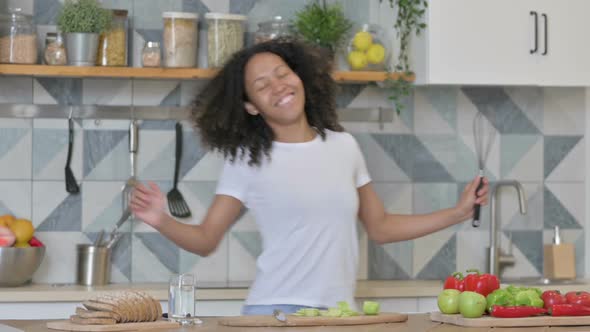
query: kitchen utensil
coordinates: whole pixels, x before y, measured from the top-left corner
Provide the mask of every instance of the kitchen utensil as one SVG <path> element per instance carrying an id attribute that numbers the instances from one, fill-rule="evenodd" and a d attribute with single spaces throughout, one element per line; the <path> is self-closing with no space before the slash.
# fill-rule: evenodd
<path id="1" fill-rule="evenodd" d="M 473 122 L 473 133 L 476 153 L 477 157 L 480 181 L 476 189 L 476 194 L 483 186 L 483 181 L 485 165 L 495 139 L 496 134 L 496 130 L 490 122 L 493 113 L 489 112 L 487 115 L 488 119 L 485 118 L 480 110 L 476 115 Z M 481 223 L 480 218 L 480 212 L 481 206 L 477 203 L 474 208 L 475 209 L 472 224 L 473 227 L 479 227 Z"/>
<path id="2" fill-rule="evenodd" d="M 99 247 L 89 244 L 77 244 L 77 267 L 76 282 L 81 285 L 91 286 L 108 284 L 110 280 L 111 250 L 103 246 Z"/>
<path id="3" fill-rule="evenodd" d="M 345 317 L 324 317 L 320 316 L 314 317 L 305 317 L 290 315 L 286 315 L 286 321 L 282 322 L 273 315 L 259 315 L 247 316 L 223 317 L 218 320 L 219 324 L 227 326 L 256 327 L 285 326 L 323 326 L 330 325 L 334 326 L 343 325 L 353 325 L 376 324 L 401 322 L 405 322 L 408 317 L 406 314 L 384 312 L 377 315 L 364 315 Z"/>
<path id="4" fill-rule="evenodd" d="M 103 230 L 101 230 L 97 235 L 97 236 L 94 242 L 94 246 L 101 246 L 105 231 Z"/>
<path id="5" fill-rule="evenodd" d="M 273 317 L 274 317 L 279 321 L 283 323 L 286 323 L 287 319 L 286 318 L 286 314 L 280 310 L 276 309 L 273 312 Z"/>
<path id="6" fill-rule="evenodd" d="M 136 176 L 136 156 L 138 145 L 138 128 L 136 122 L 132 119 L 129 126 L 129 143 L 130 165 L 130 176 L 127 180 L 122 190 L 123 206 L 123 210 L 126 210 L 128 207 L 130 196 L 134 188 L 137 183 Z"/>
<path id="7" fill-rule="evenodd" d="M 175 330 L 180 327 L 178 323 L 165 320 L 160 320 L 152 322 L 121 323 L 106 325 L 82 325 L 73 323 L 67 320 L 61 320 L 59 321 L 51 321 L 46 324 L 47 328 L 56 330 L 73 331 L 95 331 L 100 332 L 105 331 L 126 331 L 139 330 L 158 329 Z"/>
<path id="8" fill-rule="evenodd" d="M 124 223 L 129 219 L 131 215 L 131 211 L 129 207 L 127 207 L 123 212 L 123 213 L 120 218 L 115 225 L 115 226 L 109 235 L 106 246 L 108 248 L 112 248 L 118 239 L 117 235 L 119 234 L 118 231 L 119 229 L 122 225 Z"/>
<path id="9" fill-rule="evenodd" d="M 74 109 L 70 108 L 70 112 L 68 118 L 68 148 L 67 159 L 65 168 L 65 172 L 66 190 L 68 193 L 77 194 L 79 191 L 79 187 L 77 183 L 76 179 L 70 167 L 73 145 L 73 137 L 74 135 L 72 113 Z"/>
<path id="10" fill-rule="evenodd" d="M 468 327 L 512 327 L 555 326 L 577 326 L 590 325 L 590 316 L 572 316 L 568 317 L 564 316 L 557 317 L 549 316 L 543 316 L 519 318 L 498 318 L 487 316 L 480 317 L 475 319 L 462 317 L 460 314 L 448 315 L 437 311 L 430 313 L 430 319 L 433 321 Z"/>
<path id="11" fill-rule="evenodd" d="M 180 164 L 182 153 L 182 145 L 183 139 L 182 126 L 180 122 L 177 122 L 175 127 L 176 135 L 175 163 L 173 188 L 168 192 L 167 196 L 169 208 L 172 215 L 181 218 L 186 218 L 191 216 L 191 212 L 189 207 L 186 202 L 181 193 L 178 189 L 177 186 L 179 176 L 179 172 Z"/>
<path id="12" fill-rule="evenodd" d="M 0 248 L 0 287 L 8 287 L 19 286 L 31 281 L 33 275 L 40 265 L 45 255 L 45 246 L 39 247 L 29 247 L 25 248 L 11 247 L 4 247 Z"/>

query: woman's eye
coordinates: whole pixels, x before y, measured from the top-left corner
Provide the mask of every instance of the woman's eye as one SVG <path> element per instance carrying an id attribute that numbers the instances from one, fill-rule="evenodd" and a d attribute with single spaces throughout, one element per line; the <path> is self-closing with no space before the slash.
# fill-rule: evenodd
<path id="1" fill-rule="evenodd" d="M 257 88 L 257 91 L 262 91 L 266 89 L 269 85 L 267 84 L 260 86 Z"/>

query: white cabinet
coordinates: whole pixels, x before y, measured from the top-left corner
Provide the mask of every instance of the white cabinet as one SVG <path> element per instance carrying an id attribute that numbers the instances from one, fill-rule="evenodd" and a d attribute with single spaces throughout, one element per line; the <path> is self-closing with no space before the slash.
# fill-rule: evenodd
<path id="1" fill-rule="evenodd" d="M 583 18 L 590 10 L 590 0 L 437 0 L 429 2 L 426 18 L 427 27 L 423 34 L 413 41 L 412 58 L 418 84 L 510 85 L 581 86 L 590 85 L 590 47 L 585 36 L 590 30 L 590 20 Z"/>

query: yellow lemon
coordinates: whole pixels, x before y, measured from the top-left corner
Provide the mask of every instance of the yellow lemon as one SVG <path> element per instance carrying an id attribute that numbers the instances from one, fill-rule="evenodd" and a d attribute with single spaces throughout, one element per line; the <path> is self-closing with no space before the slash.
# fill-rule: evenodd
<path id="1" fill-rule="evenodd" d="M 361 31 L 356 33 L 353 39 L 353 46 L 354 46 L 356 50 L 362 51 L 366 51 L 371 45 L 373 41 L 372 35 L 368 32 L 365 31 Z"/>
<path id="2" fill-rule="evenodd" d="M 359 70 L 365 68 L 367 65 L 367 59 L 366 55 L 362 52 L 358 51 L 353 51 L 349 53 L 348 58 L 348 62 L 352 69 L 355 70 Z"/>
<path id="3" fill-rule="evenodd" d="M 380 44 L 374 44 L 369 47 L 369 48 L 366 53 L 367 61 L 372 64 L 379 64 L 383 62 L 385 58 L 385 48 Z"/>
<path id="4" fill-rule="evenodd" d="M 8 215 L 4 215 L 0 216 L 0 225 L 7 226 L 5 227 L 10 227 L 13 223 L 15 220 L 14 216 L 10 215 L 6 214 Z"/>
<path id="5" fill-rule="evenodd" d="M 34 231 L 34 227 L 31 221 L 24 219 L 16 219 L 10 227 L 11 231 L 13 232 L 16 238 L 16 243 L 27 243 L 33 237 Z"/>
<path id="6" fill-rule="evenodd" d="M 25 243 L 18 242 L 13 246 L 19 248 L 24 248 L 31 247 L 30 244 L 25 242 Z"/>

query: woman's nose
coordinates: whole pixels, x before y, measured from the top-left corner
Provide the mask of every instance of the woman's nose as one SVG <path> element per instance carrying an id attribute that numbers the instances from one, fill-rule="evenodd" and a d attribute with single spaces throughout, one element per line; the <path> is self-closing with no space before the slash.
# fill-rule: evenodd
<path id="1" fill-rule="evenodd" d="M 286 87 L 284 83 L 277 79 L 275 79 L 271 81 L 271 85 L 273 93 L 274 94 L 278 94 L 282 93 L 285 89 Z"/>

